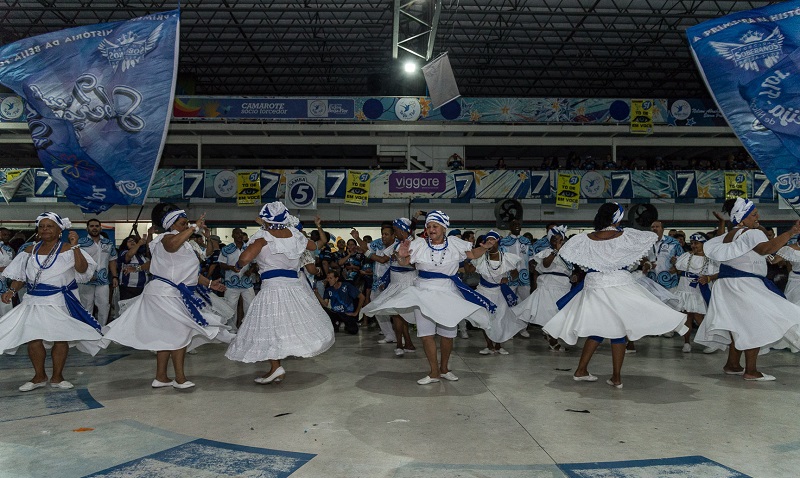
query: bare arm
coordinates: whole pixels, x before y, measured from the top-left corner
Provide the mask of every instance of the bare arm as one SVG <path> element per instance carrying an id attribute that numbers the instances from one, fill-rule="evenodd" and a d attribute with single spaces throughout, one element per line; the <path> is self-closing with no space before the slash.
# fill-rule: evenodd
<path id="1" fill-rule="evenodd" d="M 77 273 L 84 273 L 88 268 L 88 263 L 82 253 L 79 247 L 75 247 L 77 248 L 72 249 L 74 253 L 74 267 Z M 77 246 L 79 241 L 78 234 L 74 231 L 70 231 L 68 237 L 69 243 L 71 247 Z"/>
<path id="2" fill-rule="evenodd" d="M 262 238 L 258 238 L 249 246 L 242 252 L 237 263 L 233 270 L 239 270 L 246 265 L 251 263 L 258 255 L 261 250 L 266 244 L 266 240 Z"/>
<path id="3" fill-rule="evenodd" d="M 795 235 L 800 233 L 800 220 L 797 220 L 791 229 L 775 237 L 771 240 L 761 243 L 754 247 L 752 250 L 761 255 L 773 254 L 779 250 L 782 247 L 787 244 L 790 239 Z"/>

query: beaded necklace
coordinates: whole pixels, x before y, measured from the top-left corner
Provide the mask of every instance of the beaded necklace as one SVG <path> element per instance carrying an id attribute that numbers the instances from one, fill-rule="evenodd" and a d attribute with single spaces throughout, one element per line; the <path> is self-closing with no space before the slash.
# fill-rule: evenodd
<path id="1" fill-rule="evenodd" d="M 487 266 L 491 271 L 495 271 L 499 270 L 502 266 L 504 253 L 503 252 L 498 250 L 497 254 L 499 254 L 499 258 L 498 260 L 499 262 L 497 267 L 492 267 L 490 257 L 491 253 L 487 251 L 485 255 L 485 259 Z"/>
<path id="2" fill-rule="evenodd" d="M 436 266 L 441 266 L 444 262 L 446 256 L 447 250 L 449 244 L 447 239 L 445 236 L 443 247 L 437 248 L 434 247 L 429 238 L 425 239 L 430 250 L 430 254 L 431 262 Z M 441 256 L 439 262 L 436 261 L 434 255 L 435 252 L 441 252 Z"/>
<path id="3" fill-rule="evenodd" d="M 703 255 L 703 264 L 700 271 L 698 275 L 701 276 L 707 275 L 706 273 L 708 268 L 709 260 L 707 256 Z M 695 256 L 695 254 L 690 252 L 690 256 L 688 264 L 689 264 L 689 268 L 691 268 L 692 260 Z"/>
<path id="4" fill-rule="evenodd" d="M 284 224 L 279 224 L 269 223 L 268 227 L 264 228 L 267 229 L 275 230 L 282 229 L 286 229 L 288 226 Z"/>
<path id="5" fill-rule="evenodd" d="M 63 244 L 60 241 L 56 244 L 55 244 L 46 257 L 43 265 L 38 259 L 38 252 L 43 244 L 43 240 L 38 243 L 34 247 L 32 253 L 39 268 L 30 286 L 30 289 L 34 289 L 38 284 L 43 271 L 52 267 L 55 263 L 60 253 Z"/>

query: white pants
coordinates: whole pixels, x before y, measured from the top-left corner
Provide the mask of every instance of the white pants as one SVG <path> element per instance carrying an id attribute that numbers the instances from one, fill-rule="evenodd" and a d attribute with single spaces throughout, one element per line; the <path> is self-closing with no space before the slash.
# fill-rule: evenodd
<path id="1" fill-rule="evenodd" d="M 110 307 L 109 298 L 109 285 L 97 285 L 79 284 L 79 291 L 80 301 L 84 308 L 92 315 L 95 305 L 97 308 L 97 314 L 95 318 L 101 326 L 105 326 L 108 320 Z"/>
<path id="2" fill-rule="evenodd" d="M 228 325 L 232 325 L 235 329 L 237 321 L 237 313 L 239 296 L 243 301 L 243 313 L 246 314 L 255 296 L 254 288 L 251 287 L 246 289 L 240 288 L 227 288 L 224 294 L 224 299 L 234 311 L 233 316 L 228 319 Z"/>
<path id="3" fill-rule="evenodd" d="M 392 320 L 391 316 L 387 315 L 375 315 L 376 320 L 384 337 L 387 342 L 397 342 L 397 338 L 393 328 Z M 371 295 L 371 299 L 377 298 L 383 292 L 380 290 L 372 290 Z"/>
<path id="4" fill-rule="evenodd" d="M 438 335 L 447 338 L 454 338 L 457 333 L 457 327 L 445 327 L 426 317 L 416 308 L 414 311 L 417 329 L 417 337 L 422 337 Z"/>

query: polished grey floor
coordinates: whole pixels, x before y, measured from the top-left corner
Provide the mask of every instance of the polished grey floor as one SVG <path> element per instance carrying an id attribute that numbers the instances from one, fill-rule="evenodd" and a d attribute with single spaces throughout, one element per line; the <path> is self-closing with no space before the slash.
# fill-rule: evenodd
<path id="1" fill-rule="evenodd" d="M 638 342 L 639 353 L 626 356 L 623 372 L 624 390 L 615 390 L 604 383 L 611 370 L 610 346 L 601 346 L 589 369 L 601 379 L 594 383 L 577 383 L 571 377 L 578 360 L 578 347 L 561 354 L 549 351 L 537 328 L 530 339 L 515 338 L 506 345 L 510 356 L 484 356 L 477 353 L 485 344 L 477 331 L 471 331 L 471 339 L 457 339 L 450 367 L 461 380 L 421 386 L 414 381 L 427 373 L 423 351 L 396 358 L 392 345 L 378 345 L 377 329 L 362 329 L 360 336 L 337 335 L 335 347 L 317 358 L 284 361 L 287 375 L 281 384 L 257 385 L 252 379 L 265 372 L 265 365 L 232 363 L 223 357 L 224 345 L 207 345 L 188 358 L 187 374 L 198 386 L 193 390 L 150 389 L 156 360 L 152 354 L 115 347 L 106 352 L 109 363 L 91 361 L 74 351 L 65 376 L 87 393 L 74 400 L 88 406 L 71 409 L 63 392 L 43 388 L 23 395 L 15 390 L 33 374 L 22 358 L 0 357 L 0 404 L 7 417 L 0 416 L 0 476 L 84 476 L 199 438 L 240 446 L 316 455 L 281 474 L 239 474 L 243 476 L 341 477 L 736 476 L 793 477 L 800 475 L 800 435 L 797 418 L 800 401 L 800 358 L 786 351 L 775 351 L 759 359 L 760 368 L 778 377 L 774 383 L 752 383 L 722 373 L 724 354 L 681 353 L 682 339 L 648 338 Z M 660 467 L 570 474 L 564 464 L 650 460 L 700 455 L 721 466 L 699 466 L 694 473 Z M 120 473 L 101 476 L 155 476 L 151 473 Z M 219 472 L 194 476 L 231 476 Z"/>

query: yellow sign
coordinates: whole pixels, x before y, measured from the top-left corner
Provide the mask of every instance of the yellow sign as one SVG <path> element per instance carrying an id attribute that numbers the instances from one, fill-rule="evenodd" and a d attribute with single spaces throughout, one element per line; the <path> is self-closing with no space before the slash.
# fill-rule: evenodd
<path id="1" fill-rule="evenodd" d="M 9 182 L 15 179 L 24 174 L 27 170 L 10 170 L 6 172 L 6 182 Z"/>
<path id="2" fill-rule="evenodd" d="M 725 198 L 728 199 L 740 197 L 747 199 L 747 174 L 740 172 L 732 172 L 726 171 L 724 180 L 725 182 Z"/>
<path id="3" fill-rule="evenodd" d="M 559 173 L 557 183 L 556 206 L 566 208 L 577 209 L 579 204 L 580 194 L 580 188 L 581 176 L 570 174 Z"/>
<path id="4" fill-rule="evenodd" d="M 630 132 L 633 134 L 651 134 L 653 131 L 653 115 L 654 105 L 652 100 L 637 100 L 631 100 L 630 127 Z"/>
<path id="5" fill-rule="evenodd" d="M 354 205 L 367 206 L 371 179 L 370 173 L 358 171 L 348 171 L 348 178 L 345 195 L 345 204 L 350 204 Z"/>
<path id="6" fill-rule="evenodd" d="M 252 171 L 237 171 L 237 206 L 246 206 L 260 204 L 261 200 L 261 195 L 260 170 L 256 170 Z"/>

